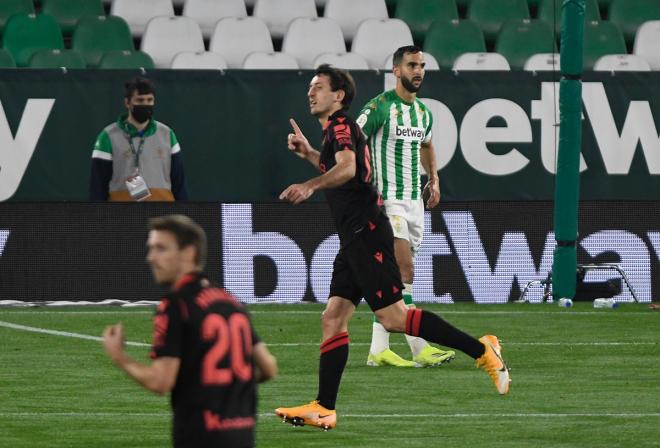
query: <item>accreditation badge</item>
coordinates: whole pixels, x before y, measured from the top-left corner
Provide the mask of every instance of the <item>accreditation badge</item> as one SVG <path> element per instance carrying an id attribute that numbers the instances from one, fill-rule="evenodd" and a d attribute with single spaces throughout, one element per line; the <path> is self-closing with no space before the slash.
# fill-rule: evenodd
<path id="1" fill-rule="evenodd" d="M 136 174 L 128 178 L 125 182 L 128 191 L 132 198 L 136 201 L 142 201 L 146 199 L 151 196 L 150 191 L 145 181 L 142 176 L 138 172 Z"/>

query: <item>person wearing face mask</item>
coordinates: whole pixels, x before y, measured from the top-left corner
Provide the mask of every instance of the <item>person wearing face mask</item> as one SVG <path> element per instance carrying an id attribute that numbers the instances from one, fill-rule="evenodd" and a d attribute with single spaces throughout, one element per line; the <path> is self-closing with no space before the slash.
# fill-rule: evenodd
<path id="1" fill-rule="evenodd" d="M 153 84 L 147 78 L 135 78 L 125 83 L 125 97 L 124 102 L 127 112 L 121 115 L 116 122 L 109 125 L 103 129 L 97 138 L 92 155 L 89 196 L 91 201 L 164 201 L 187 200 L 188 196 L 185 185 L 184 172 L 179 143 L 173 130 L 166 125 L 153 119 L 155 99 L 155 90 Z"/>

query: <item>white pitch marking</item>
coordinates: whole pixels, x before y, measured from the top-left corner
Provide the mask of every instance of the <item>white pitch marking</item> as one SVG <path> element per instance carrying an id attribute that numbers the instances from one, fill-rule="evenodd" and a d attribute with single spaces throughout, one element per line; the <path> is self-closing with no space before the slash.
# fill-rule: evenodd
<path id="1" fill-rule="evenodd" d="M 69 332 L 47 329 L 43 328 L 26 326 L 3 321 L 0 321 L 0 327 L 3 327 L 17 330 L 51 335 L 98 341 L 102 341 L 101 337 Z M 144 347 L 150 347 L 150 344 L 138 342 L 126 341 L 125 345 Z"/>
<path id="2" fill-rule="evenodd" d="M 591 418 L 595 417 L 606 418 L 637 418 L 660 417 L 660 413 L 610 413 L 604 412 L 602 413 L 449 413 L 403 414 L 360 414 L 354 413 L 342 414 L 342 418 L 370 419 L 435 418 L 465 418 L 469 419 L 480 418 L 570 418 L 580 417 Z M 0 412 L 0 417 L 37 417 L 41 418 L 50 417 L 88 417 L 92 418 L 99 417 L 145 417 L 164 418 L 169 417 L 170 413 L 137 413 L 115 412 L 5 412 Z M 258 418 L 278 417 L 270 413 L 259 413 Z"/>
<path id="3" fill-rule="evenodd" d="M 660 343 L 656 342 L 621 342 L 613 341 L 611 342 L 512 342 L 504 343 L 505 346 L 517 345 L 528 346 L 625 346 L 656 345 Z M 3 321 L 0 321 L 0 327 L 8 328 L 23 331 L 46 334 L 57 336 L 67 337 L 97 341 L 102 341 L 101 337 L 82 334 L 22 325 Z M 269 343 L 266 345 L 274 347 L 318 346 L 320 343 L 312 342 L 302 342 L 300 343 Z M 150 344 L 138 342 L 126 341 L 126 345 L 142 347 L 150 347 Z M 352 342 L 351 346 L 366 346 L 371 344 L 364 342 Z M 405 345 L 405 343 L 393 343 L 390 345 Z"/>

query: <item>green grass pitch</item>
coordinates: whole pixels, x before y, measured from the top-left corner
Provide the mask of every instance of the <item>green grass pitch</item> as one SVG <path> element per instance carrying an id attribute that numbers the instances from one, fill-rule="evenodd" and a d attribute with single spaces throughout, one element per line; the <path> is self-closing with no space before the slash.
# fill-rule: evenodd
<path id="1" fill-rule="evenodd" d="M 281 423 L 272 412 L 276 407 L 301 404 L 315 398 L 317 383 L 320 305 L 263 305 L 250 307 L 257 330 L 279 360 L 280 377 L 260 387 L 258 446 L 271 448 L 324 447 L 660 447 L 660 311 L 651 311 L 644 305 L 624 305 L 615 310 L 595 310 L 588 304 L 577 303 L 572 309 L 530 304 L 485 305 L 465 304 L 423 306 L 477 337 L 490 332 L 501 338 L 504 357 L 512 371 L 511 395 L 499 396 L 487 375 L 474 367 L 474 362 L 461 352 L 450 365 L 426 369 L 371 368 L 365 365 L 370 338 L 371 316 L 363 303 L 350 324 L 351 352 L 338 399 L 338 428 L 327 433 L 311 427 L 295 428 Z M 152 309 L 146 308 L 0 308 L 0 447 L 24 448 L 49 447 L 168 447 L 170 422 L 168 400 L 142 390 L 111 364 L 98 341 L 9 329 L 2 322 L 99 337 L 104 326 L 122 320 L 130 341 L 150 343 Z M 401 335 L 392 335 L 393 349 L 408 358 L 410 352 Z M 147 360 L 148 347 L 127 347 L 131 356 Z"/>

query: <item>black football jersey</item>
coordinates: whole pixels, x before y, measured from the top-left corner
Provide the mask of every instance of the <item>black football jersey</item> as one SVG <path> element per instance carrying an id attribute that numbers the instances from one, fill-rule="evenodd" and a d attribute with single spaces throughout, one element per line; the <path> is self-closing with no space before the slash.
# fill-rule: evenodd
<path id="1" fill-rule="evenodd" d="M 182 279 L 168 296 L 160 301 L 154 319 L 154 335 L 151 358 L 174 357 L 181 359 L 179 372 L 171 397 L 174 418 L 173 435 L 175 447 L 235 446 L 240 447 L 250 447 L 254 445 L 254 436 L 256 408 L 256 389 L 252 351 L 259 339 L 252 327 L 249 316 L 243 306 L 232 296 L 222 289 L 211 287 L 207 279 L 201 274 L 190 274 Z"/>
<path id="2" fill-rule="evenodd" d="M 323 128 L 323 140 L 319 168 L 323 174 L 336 165 L 335 153 L 347 150 L 355 153 L 356 161 L 356 172 L 354 177 L 341 186 L 325 190 L 325 194 L 338 231 L 341 245 L 345 246 L 371 221 L 375 220 L 381 211 L 381 200 L 372 182 L 372 178 L 369 148 L 365 137 L 360 128 L 353 119 L 346 115 L 344 111 L 339 111 L 331 115 Z"/>

